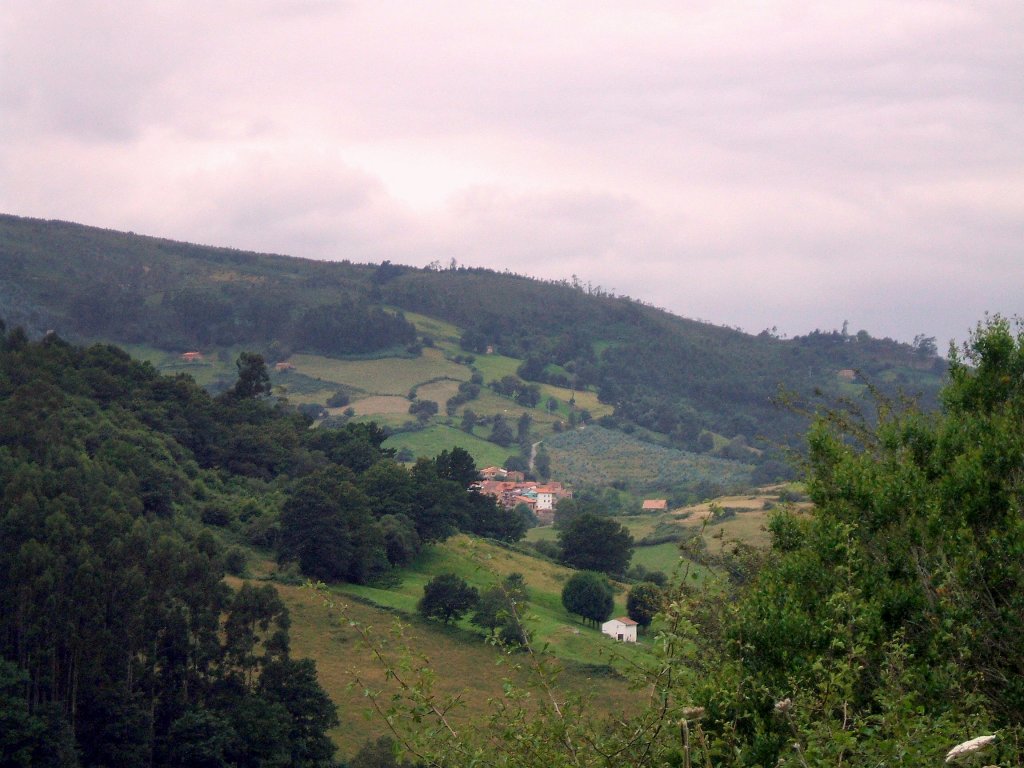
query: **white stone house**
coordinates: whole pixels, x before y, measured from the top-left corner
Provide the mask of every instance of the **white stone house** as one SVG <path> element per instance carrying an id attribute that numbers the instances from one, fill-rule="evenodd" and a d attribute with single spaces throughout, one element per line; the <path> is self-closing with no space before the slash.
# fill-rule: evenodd
<path id="1" fill-rule="evenodd" d="M 637 642 L 637 622 L 627 617 L 620 617 L 608 621 L 602 624 L 601 629 L 602 633 L 607 635 L 619 641 L 628 642 Z"/>
<path id="2" fill-rule="evenodd" d="M 539 510 L 553 510 L 555 502 L 555 493 L 553 489 L 545 486 L 536 488 L 536 496 L 537 502 L 535 507 Z"/>

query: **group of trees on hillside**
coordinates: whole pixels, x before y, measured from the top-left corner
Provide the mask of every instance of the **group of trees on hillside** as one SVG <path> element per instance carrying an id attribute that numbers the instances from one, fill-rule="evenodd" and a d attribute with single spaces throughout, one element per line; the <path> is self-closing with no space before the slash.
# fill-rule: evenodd
<path id="1" fill-rule="evenodd" d="M 18 327 L 3 335 L 0 328 L 0 617 L 0 761 L 7 765 L 103 766 L 279 765 L 328 766 L 335 749 L 326 733 L 337 721 L 335 709 L 317 682 L 314 664 L 290 657 L 288 613 L 272 586 L 228 588 L 223 581 L 226 567 L 238 558 L 198 519 L 203 501 L 230 473 L 203 469 L 228 459 L 229 423 L 242 426 L 254 400 L 244 377 L 232 395 L 216 403 L 189 381 L 165 379 L 113 347 L 73 348 L 54 336 L 33 344 Z M 255 475 L 281 459 L 253 447 L 236 461 Z"/>
<path id="2" fill-rule="evenodd" d="M 239 537 L 276 552 L 284 573 L 292 562 L 311 578 L 363 583 L 411 561 L 423 546 L 461 530 L 512 542 L 522 537 L 527 526 L 522 516 L 467 488 L 477 473 L 472 457 L 459 447 L 404 467 L 382 445 L 386 434 L 374 424 L 350 423 L 339 429 L 309 429 L 308 419 L 268 395 L 269 381 L 263 356 L 247 352 L 239 357 L 237 382 L 215 398 L 184 376 L 164 377 L 113 346 L 74 347 L 53 334 L 33 343 L 22 329 L 0 326 L 0 571 L 0 760 L 32 765 L 330 765 L 333 746 L 325 733 L 336 721 L 334 709 L 318 685 L 313 665 L 290 657 L 287 612 L 272 586 L 227 588 L 224 572 L 244 573 L 246 551 L 222 542 Z"/>
<path id="3" fill-rule="evenodd" d="M 529 605 L 529 596 L 522 573 L 511 573 L 498 583 L 481 592 L 467 583 L 465 579 L 452 573 L 443 573 L 434 577 L 423 587 L 423 595 L 417 605 L 417 610 L 424 618 L 441 620 L 445 624 L 456 621 L 472 611 L 470 622 L 479 627 L 506 646 L 511 647 L 525 644 L 530 639 L 525 620 Z"/>

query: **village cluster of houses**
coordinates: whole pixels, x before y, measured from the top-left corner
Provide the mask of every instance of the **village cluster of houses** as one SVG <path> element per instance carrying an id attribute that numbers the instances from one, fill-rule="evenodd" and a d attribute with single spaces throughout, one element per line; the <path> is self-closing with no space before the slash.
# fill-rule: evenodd
<path id="1" fill-rule="evenodd" d="M 572 498 L 572 493 L 559 482 L 551 481 L 544 483 L 526 481 L 522 472 L 510 471 L 497 467 L 487 467 L 479 472 L 481 479 L 471 487 L 483 493 L 496 497 L 499 503 L 508 508 L 512 508 L 520 504 L 526 504 L 536 516 L 542 525 L 550 525 L 553 521 L 555 504 L 562 498 Z M 619 617 L 603 623 L 601 627 L 602 633 L 622 642 L 637 642 L 637 622 L 627 617 Z M 648 508 L 654 510 L 665 508 L 666 502 L 658 499 Z"/>
<path id="2" fill-rule="evenodd" d="M 524 503 L 536 516 L 541 525 L 549 525 L 553 523 L 555 505 L 559 500 L 572 497 L 572 492 L 559 482 L 553 481 L 542 483 L 526 481 L 522 472 L 510 471 L 497 467 L 488 467 L 480 471 L 480 480 L 471 487 L 487 495 L 494 496 L 503 507 L 512 508 Z"/>

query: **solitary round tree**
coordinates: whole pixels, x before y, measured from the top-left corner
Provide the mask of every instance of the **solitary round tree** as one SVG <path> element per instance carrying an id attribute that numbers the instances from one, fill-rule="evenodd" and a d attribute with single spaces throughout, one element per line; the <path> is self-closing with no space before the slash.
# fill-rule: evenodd
<path id="1" fill-rule="evenodd" d="M 584 513 L 573 518 L 558 534 L 562 552 L 563 561 L 574 568 L 614 574 L 624 573 L 628 566 L 633 553 L 633 538 L 623 526 L 612 518 Z"/>
<path id="2" fill-rule="evenodd" d="M 641 582 L 633 587 L 629 592 L 627 598 L 627 612 L 629 617 L 642 627 L 646 628 L 650 625 L 654 617 L 661 609 L 664 602 L 664 594 L 661 588 L 650 582 Z"/>
<path id="3" fill-rule="evenodd" d="M 478 600 L 478 592 L 463 579 L 452 573 L 444 573 L 435 577 L 424 586 L 424 593 L 417 606 L 419 613 L 427 618 L 440 618 L 445 624 L 459 619 L 467 612 L 475 606 Z"/>
<path id="4" fill-rule="evenodd" d="M 562 592 L 562 604 L 570 612 L 578 615 L 585 620 L 589 620 L 596 625 L 607 620 L 614 610 L 614 601 L 612 589 L 606 577 L 602 574 L 590 571 L 584 571 L 575 574 L 567 581 Z"/>

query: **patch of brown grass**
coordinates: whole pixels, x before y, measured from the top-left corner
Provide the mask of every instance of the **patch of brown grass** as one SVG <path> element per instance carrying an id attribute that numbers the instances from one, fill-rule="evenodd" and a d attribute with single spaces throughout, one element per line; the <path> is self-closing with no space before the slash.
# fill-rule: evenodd
<path id="1" fill-rule="evenodd" d="M 357 416 L 407 414 L 411 402 L 405 397 L 381 395 L 383 396 L 373 396 L 352 401 L 350 405 L 355 411 Z M 348 406 L 328 410 L 333 414 L 343 412 Z"/>
<path id="2" fill-rule="evenodd" d="M 445 404 L 447 400 L 457 394 L 460 381 L 442 380 L 418 386 L 416 394 L 418 399 L 423 400 L 431 400 L 438 403 L 443 414 Z"/>

